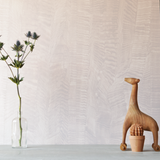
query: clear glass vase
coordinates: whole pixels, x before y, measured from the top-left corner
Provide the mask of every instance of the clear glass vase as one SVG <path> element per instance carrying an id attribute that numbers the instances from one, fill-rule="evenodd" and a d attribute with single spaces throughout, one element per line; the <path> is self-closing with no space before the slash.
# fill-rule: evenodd
<path id="1" fill-rule="evenodd" d="M 14 148 L 27 148 L 27 136 L 28 124 L 26 119 L 21 116 L 22 114 L 21 115 L 18 111 L 18 116 L 12 120 L 12 136 L 11 134 L 12 146 Z"/>

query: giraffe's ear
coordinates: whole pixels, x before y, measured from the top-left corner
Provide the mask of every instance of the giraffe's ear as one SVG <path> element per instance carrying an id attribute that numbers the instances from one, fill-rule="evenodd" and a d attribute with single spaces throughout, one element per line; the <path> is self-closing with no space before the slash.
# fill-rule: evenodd
<path id="1" fill-rule="evenodd" d="M 135 79 L 135 83 L 139 83 L 140 81 L 140 79 Z"/>

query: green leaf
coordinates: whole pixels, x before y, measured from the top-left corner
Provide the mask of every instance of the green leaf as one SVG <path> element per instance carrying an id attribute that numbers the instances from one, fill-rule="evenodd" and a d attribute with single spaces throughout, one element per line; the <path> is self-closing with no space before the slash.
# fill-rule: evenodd
<path id="1" fill-rule="evenodd" d="M 31 44 L 33 45 L 30 45 L 30 50 L 32 53 L 33 50 L 35 45 Z"/>
<path id="2" fill-rule="evenodd" d="M 32 43 L 28 41 L 24 41 L 27 46 L 31 44 L 32 44 Z"/>
<path id="3" fill-rule="evenodd" d="M 10 80 L 14 83 L 18 85 L 19 85 L 22 80 L 23 82 L 23 78 L 24 78 L 23 76 L 20 80 L 18 75 L 18 79 L 15 75 L 14 77 L 9 77 Z"/>
<path id="4" fill-rule="evenodd" d="M 3 47 L 4 43 L 0 42 L 0 51 Z"/>
<path id="5" fill-rule="evenodd" d="M 5 59 L 6 61 L 9 56 L 9 55 L 6 56 L 2 55 L 2 57 L 0 59 L 1 60 L 5 61 Z"/>
<path id="6" fill-rule="evenodd" d="M 14 60 L 11 65 L 10 63 L 9 65 L 18 69 L 18 68 L 22 68 L 24 64 L 24 61 L 19 61 L 15 59 Z"/>
<path id="7" fill-rule="evenodd" d="M 17 80 L 16 75 L 14 78 L 10 77 L 9 78 L 12 82 L 17 84 Z"/>
<path id="8" fill-rule="evenodd" d="M 23 54 L 19 54 L 19 57 L 23 56 L 21 55 Z M 16 54 L 15 57 L 18 57 Z"/>
<path id="9" fill-rule="evenodd" d="M 23 77 L 24 78 L 23 76 L 19 81 L 19 82 L 23 81 Z"/>

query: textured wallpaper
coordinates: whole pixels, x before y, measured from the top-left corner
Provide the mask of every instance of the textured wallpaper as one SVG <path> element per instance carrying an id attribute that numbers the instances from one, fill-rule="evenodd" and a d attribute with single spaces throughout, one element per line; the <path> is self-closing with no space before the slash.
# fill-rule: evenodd
<path id="1" fill-rule="evenodd" d="M 22 99 L 22 109 L 23 115 L 28 121 L 28 144 L 120 144 L 122 137 L 122 128 L 124 119 L 127 112 L 131 90 L 131 85 L 123 81 L 125 77 L 134 77 L 140 79 L 138 95 L 138 100 L 140 108 L 143 112 L 152 116 L 160 126 L 160 39 L 160 27 L 159 4 L 159 0 L 42 0 L 0 0 L 0 36 L 0 41 L 5 43 L 5 48 L 13 57 L 14 53 L 10 47 L 18 40 L 25 40 L 25 33 L 30 30 L 31 32 L 35 31 L 42 36 L 36 43 L 34 52 L 29 55 L 20 74 L 25 79 L 20 85 L 20 91 Z M 10 72 L 5 63 L 0 60 L 0 144 L 11 144 L 11 120 L 16 117 L 18 109 L 18 97 L 16 91 L 16 85 L 11 82 L 7 77 L 11 76 Z M 145 132 L 146 138 L 145 144 L 152 144 L 153 139 L 151 132 Z M 127 136 L 127 143 L 129 143 L 128 139 L 129 133 Z"/>

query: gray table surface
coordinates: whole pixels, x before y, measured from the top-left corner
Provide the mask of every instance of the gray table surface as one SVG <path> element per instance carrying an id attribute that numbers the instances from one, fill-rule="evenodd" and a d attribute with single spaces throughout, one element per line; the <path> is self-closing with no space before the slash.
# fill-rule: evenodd
<path id="1" fill-rule="evenodd" d="M 111 159 L 119 160 L 123 160 L 125 159 L 130 160 L 134 159 L 135 160 L 149 160 L 153 159 L 156 160 L 160 160 L 160 152 L 156 152 L 150 147 L 152 146 L 146 145 L 144 147 L 144 151 L 142 152 L 131 152 L 130 145 L 126 151 L 122 151 L 120 150 L 118 145 L 40 145 L 30 146 L 29 145 L 27 149 L 12 149 L 11 146 L 7 145 L 0 145 L 0 160 L 113 160 Z"/>

